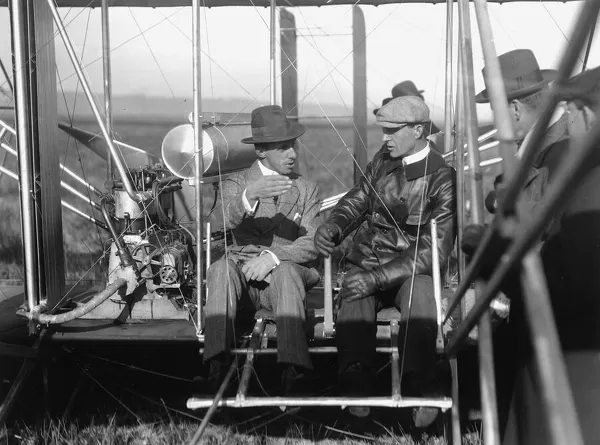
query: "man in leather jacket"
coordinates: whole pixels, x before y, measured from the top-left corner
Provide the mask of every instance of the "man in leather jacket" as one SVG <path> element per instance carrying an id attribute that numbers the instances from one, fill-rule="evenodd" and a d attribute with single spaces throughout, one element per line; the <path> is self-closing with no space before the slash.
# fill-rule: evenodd
<path id="1" fill-rule="evenodd" d="M 407 379 L 412 380 L 412 391 L 420 391 L 423 383 L 432 377 L 436 351 L 436 307 L 433 290 L 430 221 L 435 218 L 438 225 L 438 240 L 440 264 L 445 264 L 452 249 L 455 237 L 455 171 L 445 163 L 442 157 L 426 138 L 430 119 L 429 110 L 423 100 L 415 96 L 406 96 L 392 99 L 377 112 L 376 124 L 382 127 L 384 144 L 367 168 L 362 178 L 339 202 L 332 211 L 326 223 L 318 228 L 315 237 L 316 249 L 324 256 L 330 255 L 335 246 L 356 229 L 353 249 L 345 258 L 351 266 L 345 277 L 340 295 L 341 302 L 336 323 L 336 335 L 342 391 L 347 395 L 364 396 L 370 392 L 374 377 L 377 311 L 387 306 L 396 306 L 401 312 L 401 345 L 410 314 L 410 321 L 404 354 L 404 390 Z"/>

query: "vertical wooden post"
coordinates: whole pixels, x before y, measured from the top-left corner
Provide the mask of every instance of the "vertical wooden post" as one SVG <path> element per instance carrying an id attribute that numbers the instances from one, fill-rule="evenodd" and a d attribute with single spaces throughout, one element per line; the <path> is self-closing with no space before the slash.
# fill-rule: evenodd
<path id="1" fill-rule="evenodd" d="M 468 0 L 459 0 L 458 5 L 461 35 L 460 46 L 462 54 L 462 63 L 461 67 L 466 131 L 468 150 L 469 176 L 469 185 L 471 201 L 471 221 L 476 224 L 484 224 L 482 179 L 477 139 L 477 117 L 475 105 L 474 79 L 472 55 L 472 43 L 469 6 Z M 479 323 L 478 338 L 481 395 L 483 417 L 484 442 L 489 445 L 500 444 L 496 395 L 491 324 L 490 311 L 485 311 L 482 315 Z M 476 299 L 480 297 L 485 284 L 478 280 L 475 284 L 475 291 Z"/>
<path id="2" fill-rule="evenodd" d="M 277 79 L 276 66 L 276 9 L 277 7 L 276 0 L 270 0 L 270 28 L 269 26 L 270 35 L 270 105 L 277 105 L 277 92 L 276 81 Z"/>
<path id="3" fill-rule="evenodd" d="M 281 55 L 281 77 L 282 99 L 282 108 L 287 117 L 296 122 L 298 121 L 298 75 L 297 71 L 298 67 L 297 54 L 297 37 L 295 19 L 294 15 L 285 8 L 280 8 L 280 33 Z"/>
<path id="4" fill-rule="evenodd" d="M 453 61 L 452 57 L 453 35 L 453 0 L 447 0 L 447 4 L 446 39 L 446 50 L 445 95 L 444 133 L 444 145 L 446 154 L 457 147 L 452 147 L 453 136 L 452 133 L 454 128 L 452 111 L 453 89 Z"/>
<path id="5" fill-rule="evenodd" d="M 366 42 L 365 23 L 364 16 L 360 7 L 354 5 L 353 10 L 353 110 L 354 132 L 354 155 L 357 165 L 354 165 L 354 182 L 357 183 L 361 176 L 361 171 L 365 169 L 368 161 L 367 152 L 368 143 L 367 145 L 366 112 Z"/>
<path id="6" fill-rule="evenodd" d="M 60 152 L 57 139 L 58 130 L 56 72 L 53 17 L 46 2 L 30 0 L 28 6 L 30 17 L 29 23 L 33 25 L 29 35 L 33 40 L 29 46 L 31 52 L 30 57 L 35 70 L 31 70 L 32 102 L 32 125 L 33 129 L 32 150 L 39 160 L 39 204 L 41 228 L 41 241 L 40 252 L 42 284 L 42 291 L 48 299 L 48 303 L 50 307 L 59 301 L 64 291 L 64 259 L 60 178 L 61 174 L 59 164 Z"/>
<path id="7" fill-rule="evenodd" d="M 281 51 L 280 56 L 282 108 L 286 116 L 293 122 L 299 122 L 298 93 L 298 71 L 297 48 L 297 36 L 295 18 L 292 12 L 284 8 L 280 8 L 279 14 L 280 28 L 280 45 Z M 294 165 L 294 173 L 299 173 L 308 174 L 307 167 L 304 157 L 304 151 L 300 150 L 298 153 L 299 160 Z M 301 173 L 300 166 L 305 170 Z"/>
<path id="8" fill-rule="evenodd" d="M 205 290 L 204 282 L 203 278 L 204 274 L 204 259 L 202 250 L 204 237 L 203 214 L 203 192 L 202 187 L 204 168 L 202 137 L 201 110 L 201 57 L 200 6 L 199 0 L 193 0 L 192 5 L 192 17 L 193 37 L 192 41 L 193 51 L 193 111 L 194 145 L 195 152 L 194 163 L 194 178 L 196 201 L 195 217 L 196 221 L 196 232 L 197 258 L 196 268 L 197 286 L 196 290 L 197 294 L 197 336 L 199 339 L 203 328 L 203 305 Z"/>
<path id="9" fill-rule="evenodd" d="M 110 42 L 110 32 L 109 9 L 108 0 L 101 0 L 101 7 L 102 41 L 103 69 L 104 103 L 107 133 L 113 138 L 112 101 L 112 86 L 111 63 L 110 53 L 111 49 Z M 112 160 L 110 153 L 107 147 L 106 168 L 107 166 L 107 180 L 113 180 L 112 169 Z"/>
<path id="10" fill-rule="evenodd" d="M 474 0 L 475 8 L 485 63 L 484 78 L 491 106 L 494 112 L 494 124 L 497 129 L 496 138 L 499 142 L 499 152 L 503 160 L 503 184 L 508 183 L 512 178 L 516 164 L 516 148 L 505 88 L 500 66 L 496 53 L 490 20 L 487 7 L 487 0 Z"/>
<path id="11" fill-rule="evenodd" d="M 535 360 L 535 368 L 539 394 L 546 417 L 552 445 L 567 444 L 579 445 L 584 443 L 566 368 L 557 331 L 548 288 L 546 283 L 543 265 L 538 252 L 530 252 L 523 259 L 521 281 L 524 296 L 523 300 L 527 317 L 529 321 L 533 349 Z"/>

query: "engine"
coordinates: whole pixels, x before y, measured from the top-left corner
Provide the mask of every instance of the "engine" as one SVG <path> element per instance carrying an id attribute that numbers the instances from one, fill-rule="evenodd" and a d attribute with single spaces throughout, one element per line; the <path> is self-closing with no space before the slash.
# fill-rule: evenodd
<path id="1" fill-rule="evenodd" d="M 119 277 L 128 279 L 127 294 L 146 291 L 143 299 L 171 297 L 185 300 L 191 297 L 195 284 L 195 256 L 193 238 L 190 232 L 177 221 L 173 213 L 174 205 L 174 192 L 181 188 L 181 178 L 173 177 L 169 171 L 160 165 L 155 165 L 129 171 L 134 190 L 147 192 L 150 197 L 142 203 L 135 202 L 125 190 L 121 181 L 109 181 L 106 185 L 113 192 L 102 201 L 103 214 L 112 234 L 109 258 L 109 283 Z"/>

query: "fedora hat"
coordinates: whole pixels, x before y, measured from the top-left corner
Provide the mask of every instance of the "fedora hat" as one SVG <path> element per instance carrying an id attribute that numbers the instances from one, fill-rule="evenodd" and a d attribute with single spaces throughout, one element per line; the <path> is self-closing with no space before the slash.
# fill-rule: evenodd
<path id="1" fill-rule="evenodd" d="M 395 98 L 405 96 L 415 96 L 423 98 L 422 94 L 425 90 L 418 90 L 415 84 L 412 81 L 408 80 L 399 83 L 394 86 L 391 92 L 393 96 L 383 99 L 381 107 L 373 110 L 373 114 L 377 116 L 379 109 L 385 105 L 390 101 Z"/>
<path id="2" fill-rule="evenodd" d="M 392 89 L 392 97 L 395 98 L 405 96 L 414 96 L 421 97 L 424 90 L 418 90 L 415 84 L 412 81 L 409 80 L 398 83 Z"/>
<path id="3" fill-rule="evenodd" d="M 281 142 L 299 138 L 305 131 L 305 127 L 300 124 L 290 122 L 285 115 L 282 108 L 276 105 L 270 105 L 257 108 L 252 111 L 251 120 L 251 126 L 252 136 L 241 140 L 242 143 L 251 144 L 262 143 Z"/>
<path id="4" fill-rule="evenodd" d="M 548 69 L 540 70 L 538 63 L 532 51 L 527 49 L 517 49 L 498 56 L 498 58 L 504 82 L 508 101 L 518 98 L 526 96 L 541 90 L 550 82 L 556 78 L 557 71 Z M 475 96 L 477 103 L 489 103 L 488 91 L 485 89 Z M 481 73 L 485 73 L 485 66 Z"/>

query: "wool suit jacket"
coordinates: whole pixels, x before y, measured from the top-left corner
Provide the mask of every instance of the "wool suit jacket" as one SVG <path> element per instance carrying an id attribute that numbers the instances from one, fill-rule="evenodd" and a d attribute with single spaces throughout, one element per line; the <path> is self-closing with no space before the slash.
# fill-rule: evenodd
<path id="1" fill-rule="evenodd" d="M 249 169 L 234 175 L 222 183 L 222 202 L 224 203 L 226 227 L 232 230 L 234 241 L 231 251 L 236 253 L 238 257 L 253 257 L 265 250 L 271 251 L 283 262 L 287 261 L 310 267 L 318 255 L 313 241 L 316 230 L 321 222 L 319 214 L 320 202 L 317 185 L 296 174 L 291 175 L 292 185 L 288 191 L 276 199 L 272 198 L 259 200 L 254 216 L 248 213 L 243 203 L 243 193 L 249 183 L 262 177 L 262 173 L 256 160 Z"/>

